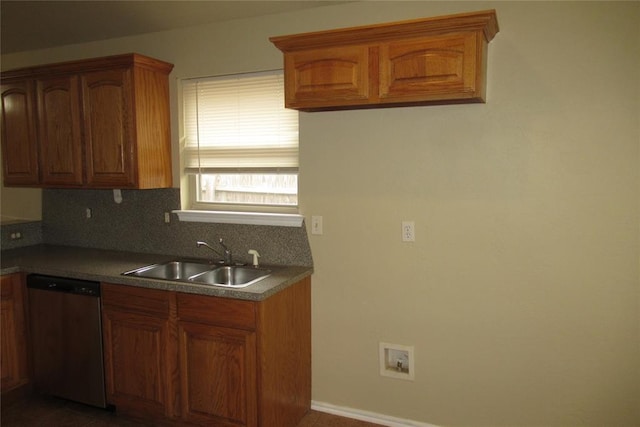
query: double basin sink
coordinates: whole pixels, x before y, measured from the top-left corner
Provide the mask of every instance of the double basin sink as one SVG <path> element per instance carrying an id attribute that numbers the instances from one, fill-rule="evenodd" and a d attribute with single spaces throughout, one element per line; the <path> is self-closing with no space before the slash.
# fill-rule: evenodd
<path id="1" fill-rule="evenodd" d="M 240 288 L 249 286 L 265 278 L 271 274 L 271 270 L 262 268 L 242 266 L 231 266 L 210 264 L 203 261 L 179 260 L 157 264 L 153 264 L 123 273 L 123 275 L 154 279 L 184 282 L 193 284 Z"/>

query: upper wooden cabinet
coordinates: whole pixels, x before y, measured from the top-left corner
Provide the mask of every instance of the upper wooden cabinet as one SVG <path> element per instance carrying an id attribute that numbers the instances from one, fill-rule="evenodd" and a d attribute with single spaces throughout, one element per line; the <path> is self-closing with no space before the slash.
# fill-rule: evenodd
<path id="1" fill-rule="evenodd" d="M 47 187 L 132 188 L 166 188 L 172 185 L 168 76 L 173 67 L 171 64 L 136 54 L 127 54 L 102 58 L 46 65 L 9 71 L 2 74 L 2 140 L 5 185 L 25 185 Z"/>
<path id="2" fill-rule="evenodd" d="M 487 46 L 499 30 L 495 10 L 438 17 L 269 38 L 284 54 L 285 84 L 285 107 L 307 111 L 470 102 L 485 102 Z"/>

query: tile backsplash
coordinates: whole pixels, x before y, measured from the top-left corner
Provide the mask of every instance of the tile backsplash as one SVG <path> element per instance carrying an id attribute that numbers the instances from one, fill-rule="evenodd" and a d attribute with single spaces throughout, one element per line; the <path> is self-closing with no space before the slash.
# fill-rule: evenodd
<path id="1" fill-rule="evenodd" d="M 122 190 L 122 203 L 115 203 L 113 190 L 43 189 L 43 202 L 42 239 L 43 243 L 73 246 L 202 258 L 209 258 L 216 255 L 206 248 L 197 248 L 195 241 L 203 240 L 213 244 L 222 237 L 233 253 L 235 260 L 249 262 L 252 258 L 247 253 L 249 249 L 257 249 L 262 263 L 271 264 L 312 266 L 313 262 L 305 227 L 288 227 L 180 222 L 175 214 L 170 214 L 170 223 L 165 223 L 165 213 L 180 208 L 180 193 L 178 188 L 148 190 Z M 90 208 L 90 219 L 86 216 Z"/>
<path id="2" fill-rule="evenodd" d="M 42 231 L 42 223 L 39 221 L 11 221 L 13 222 L 1 223 L 0 230 L 1 237 L 0 242 L 0 246 L 2 250 L 11 249 L 39 244 L 43 242 Z"/>

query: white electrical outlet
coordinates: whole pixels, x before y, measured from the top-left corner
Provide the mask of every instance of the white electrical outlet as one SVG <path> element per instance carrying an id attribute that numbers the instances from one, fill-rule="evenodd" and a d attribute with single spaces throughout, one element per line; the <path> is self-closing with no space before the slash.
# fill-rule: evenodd
<path id="1" fill-rule="evenodd" d="M 311 219 L 311 233 L 314 235 L 322 235 L 323 233 L 323 217 L 321 216 L 312 216 Z"/>
<path id="2" fill-rule="evenodd" d="M 402 224 L 402 241 L 405 242 L 414 242 L 415 240 L 415 222 L 413 221 L 403 221 Z"/>

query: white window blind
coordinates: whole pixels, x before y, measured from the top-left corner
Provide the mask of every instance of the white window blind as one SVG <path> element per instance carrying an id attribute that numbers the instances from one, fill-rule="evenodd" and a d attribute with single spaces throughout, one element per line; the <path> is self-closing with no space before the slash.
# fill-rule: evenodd
<path id="1" fill-rule="evenodd" d="M 204 174 L 237 172 L 250 173 L 298 173 L 298 111 L 284 109 L 283 76 L 281 71 L 266 72 L 184 80 L 183 85 L 185 144 L 183 153 L 186 173 Z"/>

